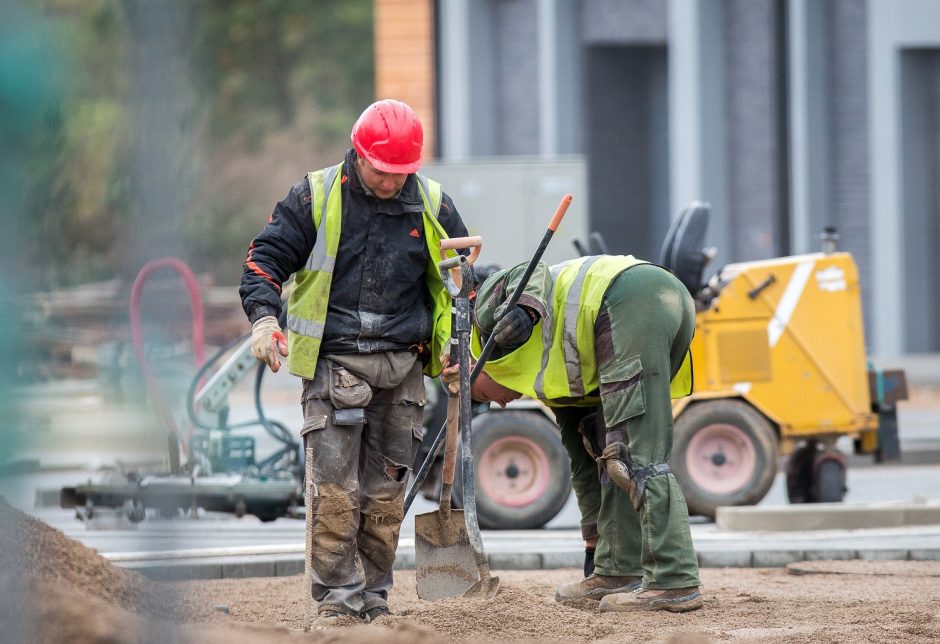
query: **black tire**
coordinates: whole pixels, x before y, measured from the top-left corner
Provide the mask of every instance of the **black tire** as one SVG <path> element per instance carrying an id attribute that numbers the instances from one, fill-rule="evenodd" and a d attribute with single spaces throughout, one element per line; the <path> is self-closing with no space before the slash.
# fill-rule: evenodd
<path id="1" fill-rule="evenodd" d="M 831 457 L 829 453 L 820 449 L 814 440 L 796 449 L 788 461 L 786 469 L 787 473 L 786 482 L 788 501 L 793 504 L 808 503 L 836 503 L 843 501 L 846 491 L 846 471 L 844 461 L 839 457 Z"/>
<path id="2" fill-rule="evenodd" d="M 786 490 L 789 503 L 794 504 L 800 504 L 816 502 L 813 489 L 814 465 L 818 450 L 815 442 L 810 442 L 795 449 L 786 462 Z"/>
<path id="3" fill-rule="evenodd" d="M 833 459 L 824 459 L 817 465 L 816 476 L 813 487 L 817 501 L 821 503 L 837 503 L 843 501 L 846 490 L 846 473 L 844 465 L 840 461 Z"/>
<path id="4" fill-rule="evenodd" d="M 278 507 L 264 507 L 253 510 L 253 513 L 261 522 L 266 523 L 274 521 L 285 514 L 287 513 Z"/>
<path id="5" fill-rule="evenodd" d="M 133 499 L 126 515 L 130 522 L 135 523 L 140 523 L 146 518 L 146 509 L 143 503 L 138 499 Z"/>
<path id="6" fill-rule="evenodd" d="M 567 502 L 571 494 L 570 464 L 556 425 L 540 412 L 494 410 L 476 417 L 472 424 L 474 467 L 477 514 L 480 527 L 487 529 L 536 529 L 542 527 L 557 515 Z M 462 486 L 461 461 L 459 457 L 454 484 L 455 505 L 462 508 Z M 507 485 L 505 477 L 518 481 L 522 487 L 514 489 L 512 482 Z M 493 494 L 493 488 L 504 490 L 506 495 Z"/>
<path id="7" fill-rule="evenodd" d="M 771 423 L 751 406 L 741 400 L 731 399 L 719 399 L 694 403 L 676 419 L 673 451 L 670 465 L 686 498 L 690 514 L 714 518 L 718 506 L 755 505 L 766 495 L 773 483 L 777 471 L 779 454 L 777 436 Z"/>

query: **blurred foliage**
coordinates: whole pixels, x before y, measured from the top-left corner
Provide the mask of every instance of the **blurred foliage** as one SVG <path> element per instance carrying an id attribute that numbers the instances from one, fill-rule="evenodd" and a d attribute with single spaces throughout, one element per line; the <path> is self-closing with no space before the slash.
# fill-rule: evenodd
<path id="1" fill-rule="evenodd" d="M 42 132 L 58 129 L 47 125 L 47 115 L 55 113 L 65 74 L 63 62 L 56 46 L 56 35 L 23 4 L 15 1 L 0 4 L 0 151 L 0 231 L 0 302 L 16 301 L 33 287 L 34 275 L 23 267 L 31 259 L 23 242 L 33 228 L 33 211 L 28 199 L 36 182 L 36 172 L 44 169 L 33 161 L 42 156 L 43 147 Z M 4 422 L 0 437 L 0 493 L 5 492 L 11 481 L 2 475 L 5 467 L 15 461 L 30 437 L 29 433 L 18 430 L 21 410 L 17 403 L 17 392 L 13 389 L 22 382 L 17 367 L 31 357 L 23 340 L 23 323 L 18 315 L 0 316 L 0 359 L 6 367 L 0 374 L 0 417 Z"/>
<path id="2" fill-rule="evenodd" d="M 370 0 L 158 0 L 182 10 L 186 20 L 183 76 L 196 98 L 183 106 L 186 117 L 179 127 L 188 145 L 177 146 L 185 196 L 181 213 L 142 213 L 146 217 L 179 223 L 179 247 L 172 253 L 191 263 L 197 271 L 211 271 L 221 283 L 237 283 L 248 242 L 264 224 L 274 204 L 305 173 L 337 160 L 348 145 L 349 129 L 361 110 L 374 99 L 373 7 Z M 32 138 L 36 152 L 30 156 L 25 214 L 34 224 L 24 239 L 41 289 L 109 278 L 138 264 L 140 214 L 133 214 L 141 177 L 132 175 L 149 140 L 136 130 L 134 118 L 141 118 L 140 74 L 143 64 L 159 79 L 164 67 L 174 71 L 173 60 L 141 57 L 139 44 L 141 21 L 128 18 L 149 0 L 33 0 L 32 4 L 55 34 L 55 40 L 72 64 L 64 98 L 42 110 L 41 125 Z"/>
<path id="3" fill-rule="evenodd" d="M 295 121 L 297 110 L 305 98 L 313 99 L 321 111 L 320 134 L 326 138 L 348 135 L 349 119 L 373 99 L 373 51 L 372 2 L 335 0 L 209 0 L 197 5 L 195 37 L 202 77 L 199 87 L 214 104 L 213 136 L 228 136 L 233 130 L 255 134 L 289 126 Z"/>

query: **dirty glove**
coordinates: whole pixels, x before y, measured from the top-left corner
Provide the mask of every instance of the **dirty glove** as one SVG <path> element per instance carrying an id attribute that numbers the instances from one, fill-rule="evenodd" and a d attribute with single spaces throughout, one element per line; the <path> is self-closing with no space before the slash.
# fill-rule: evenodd
<path id="1" fill-rule="evenodd" d="M 624 443 L 618 441 L 607 445 L 598 461 L 605 469 L 611 481 L 626 491 L 635 510 L 639 513 L 644 502 L 647 480 L 651 477 L 672 473 L 670 469 L 666 463 L 648 465 L 643 468 L 632 460 L 628 448 Z"/>
<path id="2" fill-rule="evenodd" d="M 493 337 L 496 344 L 506 349 L 516 349 L 529 339 L 538 316 L 536 312 L 524 306 L 516 305 L 506 313 L 503 306 L 499 307 L 504 311 L 497 310 L 497 320 L 493 330 Z"/>
<path id="3" fill-rule="evenodd" d="M 280 368 L 280 360 L 278 355 L 287 357 L 288 353 L 287 341 L 281 330 L 276 318 L 272 316 L 267 316 L 257 319 L 252 326 L 251 346 L 254 357 L 266 363 L 275 374 Z"/>
<path id="4" fill-rule="evenodd" d="M 643 490 L 639 489 L 634 478 L 636 469 L 625 444 L 618 441 L 606 446 L 602 454 L 597 460 L 599 464 L 606 472 L 611 481 L 627 492 L 634 507 L 638 512 L 642 503 L 642 496 Z"/>

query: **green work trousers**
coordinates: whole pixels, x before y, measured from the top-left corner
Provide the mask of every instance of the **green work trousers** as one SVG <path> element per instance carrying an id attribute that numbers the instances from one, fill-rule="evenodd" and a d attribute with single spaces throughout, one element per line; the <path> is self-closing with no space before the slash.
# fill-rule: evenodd
<path id="1" fill-rule="evenodd" d="M 643 587 L 659 589 L 687 588 L 700 585 L 698 565 L 691 537 L 686 501 L 672 473 L 649 477 L 640 511 L 635 510 L 626 491 L 611 482 L 605 472 L 601 473 L 594 459 L 607 444 L 619 441 L 627 446 L 631 460 L 640 467 L 667 462 L 671 454 L 673 435 L 670 382 L 681 364 L 694 334 L 694 305 L 685 287 L 668 271 L 649 264 L 632 267 L 615 278 L 605 294 L 595 328 L 595 347 L 600 379 L 602 404 L 596 407 L 557 407 L 555 413 L 571 463 L 572 480 L 582 518 L 582 532 L 586 539 L 596 533 L 599 538 L 595 556 L 595 574 L 643 577 Z"/>

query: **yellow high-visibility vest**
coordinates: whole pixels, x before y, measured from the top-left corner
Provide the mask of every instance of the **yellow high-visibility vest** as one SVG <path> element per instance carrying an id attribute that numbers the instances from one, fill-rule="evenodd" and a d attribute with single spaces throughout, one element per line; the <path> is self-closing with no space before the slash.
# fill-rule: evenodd
<path id="1" fill-rule="evenodd" d="M 288 301 L 288 369 L 292 374 L 309 379 L 313 378 L 325 327 L 332 276 L 342 228 L 342 197 L 341 180 L 343 163 L 308 174 L 311 191 L 311 211 L 317 235 L 313 249 L 304 268 L 296 273 L 294 287 Z M 431 359 L 423 371 L 430 377 L 436 377 L 441 371 L 440 355 L 443 349 L 448 344 L 451 332 L 450 300 L 442 282 L 437 265 L 440 255 L 440 241 L 448 237 L 438 220 L 442 194 L 441 184 L 417 174 L 418 184 L 424 206 L 425 238 L 429 254 L 425 280 L 432 302 L 432 334 L 429 348 Z"/>
<path id="2" fill-rule="evenodd" d="M 600 388 L 596 361 L 594 328 L 604 294 L 614 278 L 632 266 L 648 263 L 629 256 L 596 256 L 584 257 L 550 267 L 554 283 L 549 303 L 551 324 L 542 319 L 535 324 L 531 336 L 523 345 L 501 358 L 487 360 L 483 370 L 499 384 L 550 405 L 588 406 L 599 403 L 599 395 L 587 396 Z M 691 356 L 688 351 L 681 368 L 671 383 L 672 398 L 690 395 L 692 383 Z M 482 350 L 482 341 L 475 325 L 472 330 L 471 349 L 475 358 Z"/>

